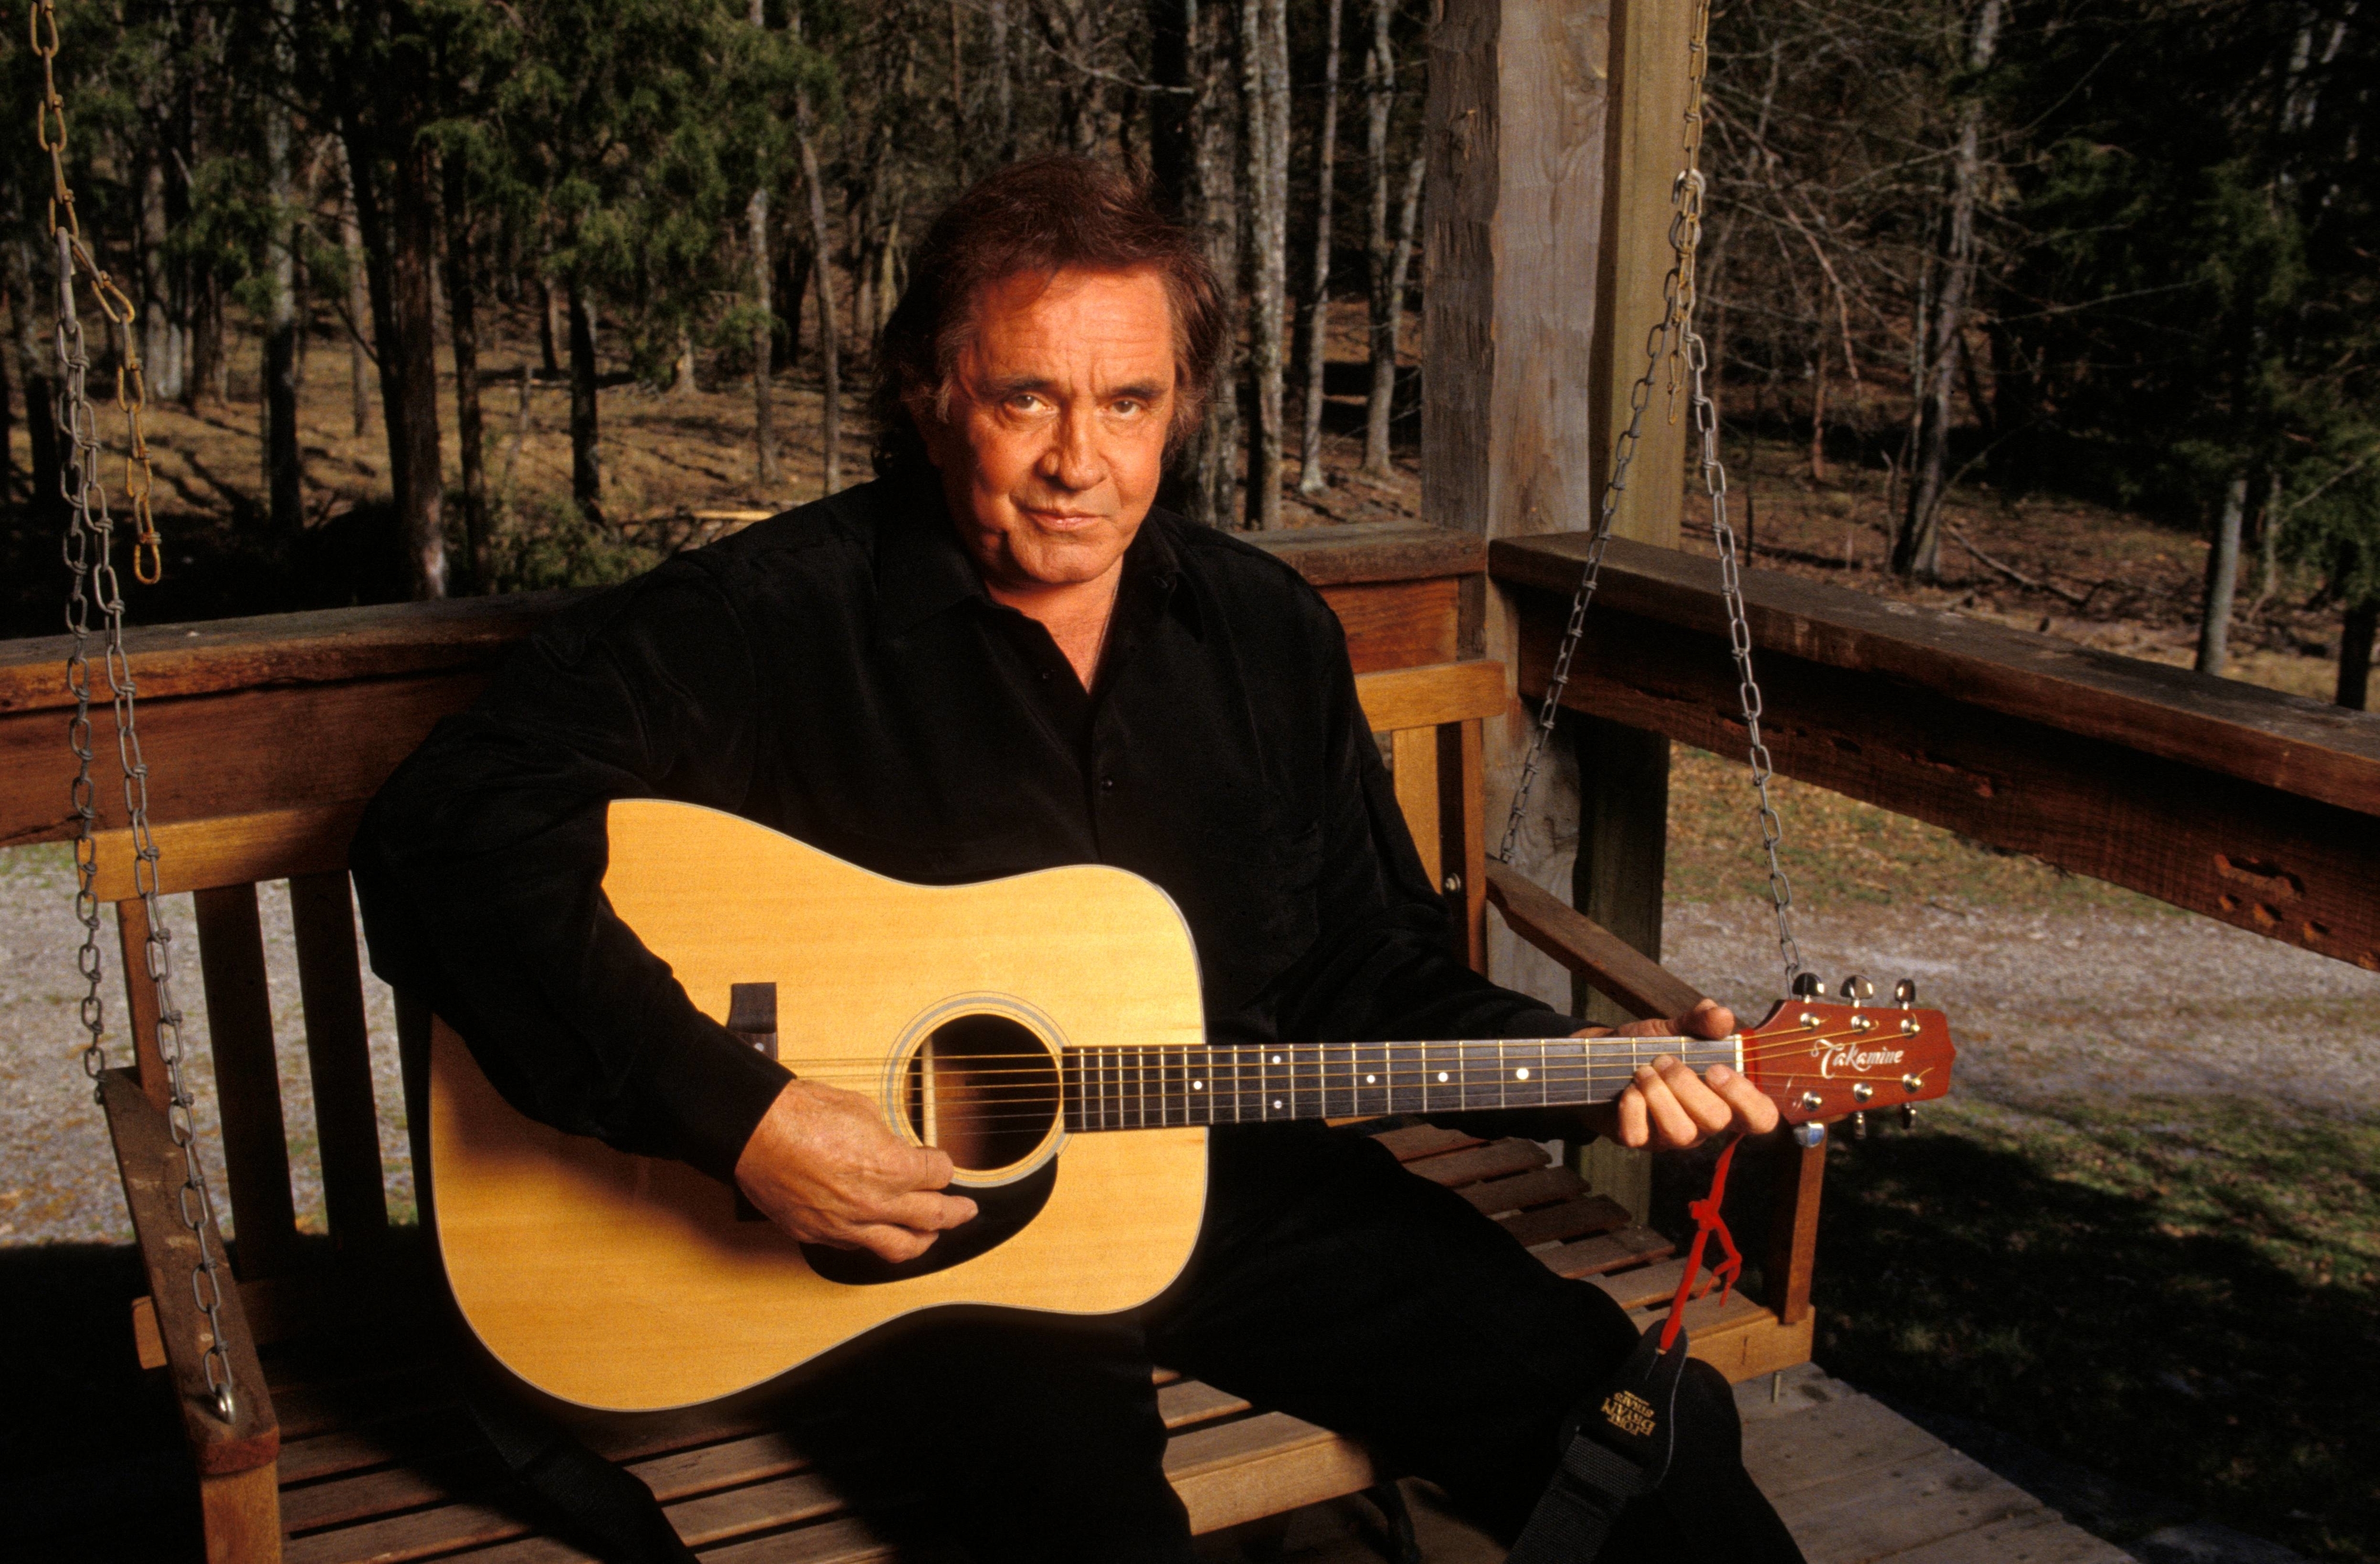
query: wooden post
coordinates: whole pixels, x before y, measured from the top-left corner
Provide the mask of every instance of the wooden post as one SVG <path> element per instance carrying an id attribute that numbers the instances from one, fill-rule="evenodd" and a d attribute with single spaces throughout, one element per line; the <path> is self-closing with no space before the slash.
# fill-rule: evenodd
<path id="1" fill-rule="evenodd" d="M 1645 0 L 1446 0 L 1430 47 L 1425 344 L 1423 505 L 1425 520 L 1499 537 L 1591 528 L 1652 328 L 1662 319 L 1671 190 L 1682 164 L 1688 7 Z M 1659 952 L 1668 741 L 1614 724 L 1565 722 L 1568 732 L 1543 761 L 1513 862 L 1541 886 L 1571 881 L 1576 904 L 1651 956 Z M 1671 406 L 1666 366 L 1658 373 L 1614 526 L 1617 535 L 1670 546 L 1677 542 L 1687 408 Z M 1500 980 L 1564 1006 L 1589 1000 L 1561 970 L 1490 922 L 1490 970 Z M 1530 735 L 1529 713 L 1518 708 L 1488 733 L 1488 850 L 1495 850 Z M 1604 1157 L 1599 1181 L 1640 1213 L 1650 1184 L 1641 1158 Z M 1520 668 L 1510 597 L 1491 591 L 1486 615 L 1486 653 Z"/>
<path id="2" fill-rule="evenodd" d="M 1430 41 L 1424 251 L 1427 285 L 1424 318 L 1423 515 L 1428 523 L 1497 538 L 1583 527 L 1592 520 L 1596 472 L 1593 415 L 1600 242 L 1606 225 L 1609 0 L 1446 0 Z M 1558 754 L 1540 775 L 1514 863 L 1537 884 L 1559 883 L 1568 873 L 1576 792 Z M 1497 850 L 1531 724 L 1519 707 L 1485 728 L 1487 850 Z M 1488 964 L 1497 979 L 1566 1006 L 1569 976 L 1489 920 Z M 1484 612 L 1484 652 L 1516 668 L 1514 618 L 1503 595 L 1491 590 Z"/>
<path id="3" fill-rule="evenodd" d="M 1687 8 L 1645 0 L 1447 0 L 1431 41 L 1425 340 L 1423 513 L 1430 523 L 1502 537 L 1591 527 L 1649 329 L 1661 319 L 1671 188 L 1681 164 Z M 1672 423 L 1664 371 L 1642 423 L 1633 476 L 1614 521 L 1619 536 L 1675 546 L 1686 422 Z M 1598 733 L 1589 816 L 1604 837 L 1659 829 L 1666 811 L 1666 746 Z M 1650 928 L 1658 952 L 1660 855 L 1639 845 L 1595 855 L 1579 871 L 1589 914 L 1630 935 Z M 1537 883 L 1558 885 L 1572 872 L 1580 791 L 1568 755 L 1553 755 L 1541 773 L 1515 861 Z M 1530 731 L 1519 709 L 1488 733 L 1489 849 L 1493 851 Z M 1496 934 L 1490 962 L 1501 979 L 1567 1003 L 1568 975 Z M 1510 600 L 1493 592 L 1485 615 L 1486 652 L 1518 669 Z"/>

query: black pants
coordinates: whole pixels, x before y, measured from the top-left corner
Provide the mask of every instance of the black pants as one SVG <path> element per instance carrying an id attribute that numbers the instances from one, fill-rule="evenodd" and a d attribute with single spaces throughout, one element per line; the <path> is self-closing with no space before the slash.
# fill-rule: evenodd
<path id="1" fill-rule="evenodd" d="M 1560 1418 L 1613 1370 L 1636 1340 L 1624 1314 L 1597 1288 L 1558 1279 L 1460 1197 L 1405 1172 L 1368 1137 L 1303 1123 L 1215 1132 L 1206 1227 L 1188 1271 L 1161 1299 L 1130 1315 L 1068 1322 L 970 1311 L 935 1311 L 818 1364 L 785 1400 L 786 1425 L 865 1516 L 917 1556 L 1008 1560 L 1184 1561 L 1192 1557 L 1185 1514 L 1160 1470 L 1166 1438 L 1149 1374 L 1155 1363 L 1359 1439 L 1390 1469 L 1433 1479 L 1494 1530 L 1515 1533 L 1552 1473 Z M 1697 1473 L 1688 1469 L 1624 1515 L 1604 1558 L 1679 1564 L 1720 1556 L 1706 1493 L 1696 1502 Z M 1745 1485 L 1739 1470 L 1709 1473 L 1708 1483 Z"/>

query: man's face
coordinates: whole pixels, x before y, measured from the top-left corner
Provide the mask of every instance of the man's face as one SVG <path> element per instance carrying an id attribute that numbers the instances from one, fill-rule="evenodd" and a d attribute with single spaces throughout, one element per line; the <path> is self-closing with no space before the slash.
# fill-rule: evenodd
<path id="1" fill-rule="evenodd" d="M 911 408 L 941 478 L 960 540 L 996 597 L 1094 582 L 1114 572 L 1156 497 L 1175 401 L 1176 365 L 1171 309 L 1162 281 L 1152 269 L 1116 273 L 1075 271 L 1012 276 L 987 285 L 975 301 L 974 331 L 953 372 L 947 415 L 936 419 L 929 400 Z"/>

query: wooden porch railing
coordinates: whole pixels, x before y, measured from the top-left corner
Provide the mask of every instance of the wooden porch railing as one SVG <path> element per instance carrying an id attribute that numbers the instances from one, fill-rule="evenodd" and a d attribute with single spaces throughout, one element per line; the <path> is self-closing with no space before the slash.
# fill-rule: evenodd
<path id="1" fill-rule="evenodd" d="M 2366 968 L 2380 963 L 2380 718 L 1772 572 L 1742 575 L 1759 675 L 1767 699 L 1763 729 L 1779 771 Z M 1744 741 L 1715 561 L 1621 540 L 1611 543 L 1589 628 L 1563 698 L 1566 707 L 1730 755 Z M 1563 535 L 1497 541 L 1490 550 L 1492 578 L 1513 590 L 1520 612 L 1519 680 L 1524 695 L 1541 693 L 1580 568 L 1584 539 Z"/>

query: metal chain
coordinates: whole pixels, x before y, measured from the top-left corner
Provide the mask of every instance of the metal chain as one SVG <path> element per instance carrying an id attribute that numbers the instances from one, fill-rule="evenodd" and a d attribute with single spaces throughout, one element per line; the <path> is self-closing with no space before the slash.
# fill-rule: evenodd
<path id="1" fill-rule="evenodd" d="M 1679 394 L 1685 390 L 1699 439 L 1698 463 L 1707 494 L 1739 687 L 1779 946 L 1789 989 L 1803 965 L 1792 927 L 1793 892 L 1780 858 L 1781 825 L 1768 789 L 1774 769 L 1759 726 L 1764 701 L 1753 669 L 1751 638 L 1727 502 L 1728 481 L 1719 454 L 1718 412 L 1706 389 L 1706 348 L 1693 321 L 1697 303 L 1696 266 L 1706 181 L 1698 166 L 1710 0 L 1699 0 L 1690 40 L 1682 168 L 1672 188 L 1673 216 L 1668 235 L 1674 259 L 1663 283 L 1664 315 L 1647 336 L 1645 369 L 1630 388 L 1628 422 L 1615 441 L 1613 457 L 1564 633 L 1555 657 L 1496 857 L 1510 865 L 1524 820 L 1527 803 L 1557 723 L 1561 696 L 1581 641 L 1621 494 L 1625 491 L 1655 379 L 1668 363 L 1670 421 L 1680 417 Z"/>
<path id="2" fill-rule="evenodd" d="M 95 1081 L 107 1063 L 102 971 L 90 656 L 92 608 L 99 610 L 103 664 L 110 692 L 134 863 L 134 885 L 146 916 L 145 975 L 155 994 L 157 1044 L 166 1074 L 168 1127 L 184 1164 L 176 1212 L 195 1241 L 197 1257 L 189 1279 L 194 1303 L 208 1321 L 201 1364 L 218 1417 L 229 1424 L 237 1405 L 220 1316 L 224 1295 L 223 1265 L 209 1243 L 212 1206 L 182 1068 L 181 1016 L 172 993 L 171 938 L 160 904 L 157 850 L 149 823 L 148 771 L 136 726 L 136 689 L 123 639 L 123 600 L 111 552 L 115 524 L 99 472 L 102 452 L 87 385 L 90 365 L 74 287 L 79 274 L 87 280 L 102 312 L 123 333 L 116 399 L 128 420 L 127 500 L 140 526 L 133 547 L 136 579 L 157 580 L 157 539 L 149 516 L 149 456 L 141 429 L 145 394 L 138 352 L 138 312 L 82 242 L 63 164 L 67 122 L 53 69 L 58 44 L 54 0 L 38 0 L 30 13 L 31 45 L 43 63 L 44 92 L 37 110 L 37 141 L 51 155 L 55 185 L 48 212 L 57 263 L 56 348 L 61 372 L 57 412 L 70 448 L 59 479 L 70 520 L 61 551 L 71 578 L 66 619 L 72 639 L 67 675 L 76 703 L 68 737 L 79 767 L 69 793 L 76 821 L 77 915 L 86 932 L 77 964 L 86 985 L 79 1017 L 90 1037 L 81 1056 L 86 1075 Z"/>

